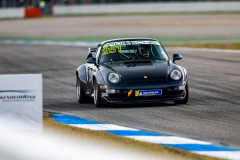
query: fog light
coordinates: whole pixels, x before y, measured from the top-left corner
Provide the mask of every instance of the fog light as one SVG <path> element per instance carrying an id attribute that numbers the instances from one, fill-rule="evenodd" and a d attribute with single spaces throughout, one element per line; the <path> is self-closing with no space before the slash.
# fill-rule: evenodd
<path id="1" fill-rule="evenodd" d="M 178 89 L 181 90 L 185 90 L 185 86 L 179 86 Z"/>
<path id="2" fill-rule="evenodd" d="M 115 93 L 117 91 L 114 89 L 106 89 L 106 92 L 109 93 Z"/>
<path id="3" fill-rule="evenodd" d="M 107 89 L 107 86 L 105 85 L 100 85 L 100 89 Z"/>

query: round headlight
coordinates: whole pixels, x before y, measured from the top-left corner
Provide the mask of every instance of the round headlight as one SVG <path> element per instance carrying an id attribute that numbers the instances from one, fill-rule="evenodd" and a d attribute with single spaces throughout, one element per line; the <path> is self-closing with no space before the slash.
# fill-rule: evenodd
<path id="1" fill-rule="evenodd" d="M 171 71 L 170 76 L 173 80 L 177 80 L 181 79 L 182 75 L 180 71 L 175 69 Z"/>
<path id="2" fill-rule="evenodd" d="M 110 73 L 108 76 L 108 80 L 112 83 L 114 83 L 114 84 L 119 82 L 120 80 L 120 78 L 118 74 L 114 73 Z"/>

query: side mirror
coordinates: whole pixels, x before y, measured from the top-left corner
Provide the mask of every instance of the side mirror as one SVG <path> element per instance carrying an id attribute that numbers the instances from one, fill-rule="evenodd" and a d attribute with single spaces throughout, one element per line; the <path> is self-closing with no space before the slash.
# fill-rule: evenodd
<path id="1" fill-rule="evenodd" d="M 96 58 L 95 57 L 91 57 L 87 59 L 87 63 L 91 63 L 96 64 Z"/>
<path id="2" fill-rule="evenodd" d="M 173 54 L 173 62 L 174 64 L 175 60 L 179 60 L 183 58 L 182 57 L 180 54 Z"/>
<path id="3" fill-rule="evenodd" d="M 92 57 L 93 57 L 93 56 L 91 52 L 87 55 L 86 60 L 87 60 Z"/>
<path id="4" fill-rule="evenodd" d="M 92 57 L 93 57 L 92 52 L 96 52 L 97 48 L 88 48 L 88 56 L 87 54 L 86 60 Z"/>

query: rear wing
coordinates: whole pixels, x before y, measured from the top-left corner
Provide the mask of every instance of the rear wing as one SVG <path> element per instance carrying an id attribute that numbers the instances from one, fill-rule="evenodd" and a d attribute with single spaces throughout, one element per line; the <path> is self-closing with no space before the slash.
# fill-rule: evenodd
<path id="1" fill-rule="evenodd" d="M 91 57 L 93 57 L 92 52 L 96 52 L 97 48 L 89 48 L 87 58 L 86 56 L 86 60 Z"/>

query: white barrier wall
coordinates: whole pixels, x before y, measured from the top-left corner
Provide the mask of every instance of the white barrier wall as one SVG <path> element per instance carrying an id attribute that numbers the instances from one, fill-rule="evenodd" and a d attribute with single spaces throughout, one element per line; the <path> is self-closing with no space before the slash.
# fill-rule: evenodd
<path id="1" fill-rule="evenodd" d="M 61 15 L 82 14 L 89 14 L 110 13 L 146 13 L 153 12 L 151 13 L 158 12 L 195 12 L 216 11 L 240 11 L 240 2 L 180 2 L 182 3 L 176 2 L 156 2 L 154 3 L 136 3 L 114 4 L 103 4 L 105 5 L 100 4 L 96 5 L 97 4 L 88 5 L 66 6 L 55 6 L 53 9 L 53 14 L 56 15 Z"/>
<path id="2" fill-rule="evenodd" d="M 42 132 L 43 124 L 42 114 L 43 110 L 42 89 L 42 74 L 28 74 L 26 75 L 0 75 L 0 122 L 5 125 L 11 129 L 16 130 L 20 130 L 37 131 Z"/>
<path id="3" fill-rule="evenodd" d="M 0 18 L 24 18 L 24 8 L 10 8 L 2 9 L 1 7 L 0 12 Z"/>

